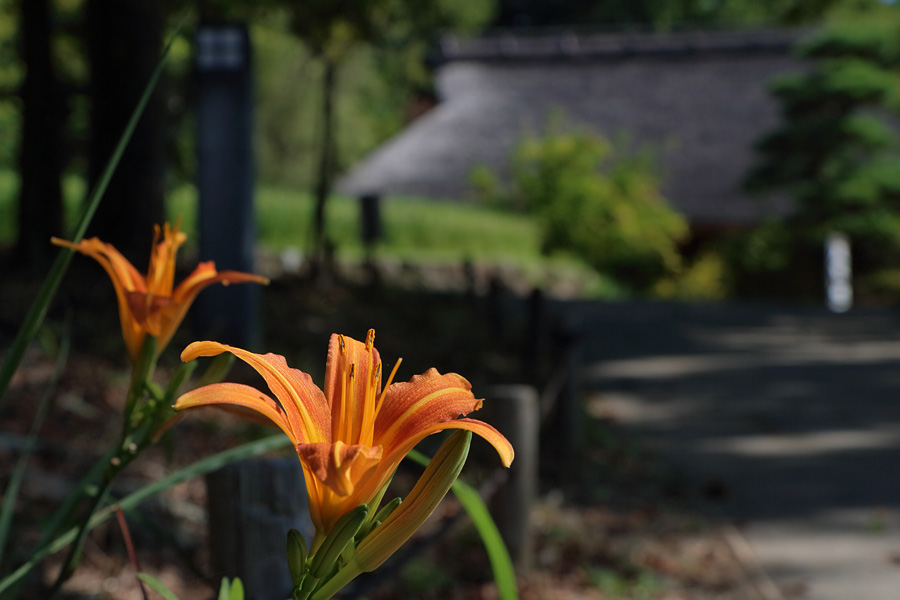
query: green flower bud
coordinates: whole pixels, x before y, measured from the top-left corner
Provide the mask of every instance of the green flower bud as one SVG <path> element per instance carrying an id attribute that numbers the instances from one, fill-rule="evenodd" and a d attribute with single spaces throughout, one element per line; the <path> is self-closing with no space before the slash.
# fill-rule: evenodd
<path id="1" fill-rule="evenodd" d="M 390 513 L 379 527 L 375 529 L 364 539 L 358 545 L 354 560 L 360 571 L 367 572 L 376 569 L 394 553 L 425 521 L 437 507 L 458 477 L 467 458 L 472 436 L 470 431 L 458 431 L 448 438 L 442 445 L 421 477 L 402 504 Z"/>
<path id="2" fill-rule="evenodd" d="M 306 572 L 306 561 L 308 554 L 306 543 L 301 533 L 297 530 L 292 528 L 287 533 L 286 551 L 288 560 L 288 566 L 294 587 L 299 586 Z"/>
<path id="3" fill-rule="evenodd" d="M 323 578 L 329 575 L 334 569 L 344 549 L 351 543 L 365 521 L 368 514 L 368 506 L 360 505 L 342 516 L 335 525 L 313 557 L 310 566 L 310 573 L 317 578 Z"/>

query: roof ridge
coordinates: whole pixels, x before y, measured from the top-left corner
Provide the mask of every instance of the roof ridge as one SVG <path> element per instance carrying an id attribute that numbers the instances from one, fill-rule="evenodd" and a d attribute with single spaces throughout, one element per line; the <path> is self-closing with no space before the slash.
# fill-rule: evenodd
<path id="1" fill-rule="evenodd" d="M 588 33 L 575 30 L 527 31 L 494 31 L 478 37 L 463 37 L 449 34 L 443 35 L 433 58 L 437 64 L 456 61 L 509 61 L 554 60 L 579 58 L 611 59 L 632 57 L 640 55 L 665 55 L 670 56 L 692 54 L 734 52 L 775 52 L 784 53 L 812 30 L 808 29 L 763 28 L 735 30 L 699 30 L 672 32 L 642 32 Z"/>

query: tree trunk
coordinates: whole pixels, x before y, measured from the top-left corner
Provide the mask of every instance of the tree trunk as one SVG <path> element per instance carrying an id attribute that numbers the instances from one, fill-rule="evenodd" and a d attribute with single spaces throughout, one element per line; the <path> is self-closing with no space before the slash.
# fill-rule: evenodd
<path id="1" fill-rule="evenodd" d="M 50 236 L 62 236 L 61 157 L 61 128 L 64 102 L 54 71 L 51 52 L 51 39 L 52 33 L 49 0 L 22 0 L 20 4 L 22 33 L 20 52 L 26 71 L 22 91 L 23 109 L 22 134 L 19 158 L 20 180 L 18 207 L 18 235 L 16 251 L 17 259 L 26 266 L 36 266 L 48 262 L 54 251 L 49 242 Z"/>
<path id="2" fill-rule="evenodd" d="M 327 56 L 323 56 L 323 63 L 324 69 L 322 91 L 322 132 L 321 143 L 315 188 L 315 208 L 313 226 L 313 257 L 318 267 L 328 266 L 324 264 L 326 257 L 326 247 L 328 243 L 326 231 L 326 204 L 331 193 L 335 168 L 335 160 L 336 144 L 335 139 L 334 108 L 336 93 L 336 83 L 337 63 Z"/>
<path id="3" fill-rule="evenodd" d="M 91 140 L 89 148 L 90 182 L 96 183 L 121 136 L 160 57 L 162 30 L 161 2 L 138 0 L 88 0 L 86 10 L 87 45 L 91 71 Z M 147 107 L 117 168 L 91 226 L 90 233 L 112 244 L 139 266 L 149 258 L 152 227 L 164 219 L 164 160 L 165 144 L 163 114 L 158 87 Z"/>

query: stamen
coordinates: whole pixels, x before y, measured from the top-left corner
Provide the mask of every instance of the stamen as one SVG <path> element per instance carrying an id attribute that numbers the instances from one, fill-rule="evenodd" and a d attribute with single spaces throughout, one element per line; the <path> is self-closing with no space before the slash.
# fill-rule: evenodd
<path id="1" fill-rule="evenodd" d="M 338 334 L 339 340 L 339 344 L 340 350 L 342 354 L 345 352 L 345 341 L 343 335 Z"/>
<path id="2" fill-rule="evenodd" d="M 359 444 L 372 446 L 374 435 L 375 397 L 378 392 L 378 386 L 382 365 L 379 361 L 371 371 L 370 379 L 366 388 L 366 394 L 363 409 L 363 416 L 360 429 Z"/>
<path id="3" fill-rule="evenodd" d="M 374 329 L 369 329 L 367 334 L 366 343 L 366 350 L 370 352 L 374 345 L 374 340 L 375 334 Z"/>
<path id="4" fill-rule="evenodd" d="M 384 384 L 382 391 L 378 399 L 374 417 L 372 417 L 376 419 L 383 405 L 384 397 L 394 378 L 399 367 L 402 362 L 402 358 L 398 358 L 387 380 Z"/>
<path id="5" fill-rule="evenodd" d="M 382 367 L 382 363 L 378 362 L 373 370 L 370 384 L 373 388 L 377 385 L 381 372 Z"/>
<path id="6" fill-rule="evenodd" d="M 341 435 L 346 417 L 345 417 L 347 410 L 347 377 L 345 376 L 340 379 L 341 391 L 339 407 L 339 412 L 332 420 L 332 432 L 333 442 L 342 439 Z M 342 338 L 339 339 L 343 342 Z"/>
<path id="7" fill-rule="evenodd" d="M 346 404 L 342 405 L 342 435 L 339 439 L 344 441 L 348 444 L 354 444 L 352 437 L 353 433 L 353 424 L 355 416 L 356 403 L 355 402 L 355 365 L 350 363 L 350 367 L 347 373 L 346 387 L 348 390 Z"/>

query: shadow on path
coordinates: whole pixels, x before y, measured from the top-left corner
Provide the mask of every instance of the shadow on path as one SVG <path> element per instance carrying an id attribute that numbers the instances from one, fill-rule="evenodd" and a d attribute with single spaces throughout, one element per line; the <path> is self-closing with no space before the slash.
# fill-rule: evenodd
<path id="1" fill-rule="evenodd" d="M 668 462 L 683 472 L 695 491 L 715 481 L 718 501 L 710 508 L 726 518 L 746 525 L 747 533 L 774 579 L 801 578 L 806 598 L 865 598 L 869 600 L 900 597 L 900 512 L 900 313 L 875 309 L 834 316 L 823 309 L 716 304 L 608 303 L 575 306 L 585 337 L 585 379 L 602 411 L 636 433 Z"/>

